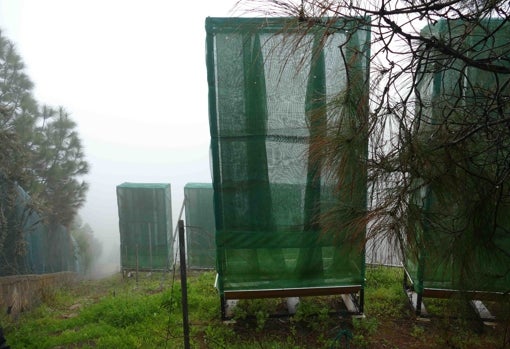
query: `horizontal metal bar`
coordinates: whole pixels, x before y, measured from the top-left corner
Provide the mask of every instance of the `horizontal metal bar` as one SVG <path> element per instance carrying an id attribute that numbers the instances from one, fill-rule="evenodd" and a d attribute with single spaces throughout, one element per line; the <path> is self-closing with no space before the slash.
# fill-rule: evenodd
<path id="1" fill-rule="evenodd" d="M 350 286 L 331 287 L 309 288 L 295 288 L 273 289 L 251 290 L 246 290 L 224 291 L 225 299 L 244 299 L 267 298 L 292 297 L 307 296 L 320 296 L 344 294 L 350 294 L 359 292 L 362 288 L 361 285 L 348 285 Z"/>

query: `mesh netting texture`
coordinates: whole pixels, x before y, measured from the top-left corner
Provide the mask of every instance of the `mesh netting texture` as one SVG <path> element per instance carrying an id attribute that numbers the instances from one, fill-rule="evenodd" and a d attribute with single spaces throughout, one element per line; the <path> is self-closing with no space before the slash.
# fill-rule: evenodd
<path id="1" fill-rule="evenodd" d="M 117 194 L 121 255 L 121 265 L 122 269 L 155 270 L 169 270 L 172 265 L 173 251 L 172 228 L 171 189 L 170 184 L 162 183 L 124 183 L 117 186 Z"/>
<path id="2" fill-rule="evenodd" d="M 507 122 L 503 122 L 508 116 L 508 104 L 502 106 L 497 99 L 510 99 L 510 90 L 507 76 L 475 67 L 460 59 L 451 59 L 432 49 L 426 53 L 426 59 L 435 63 L 423 64 L 418 86 L 421 98 L 417 107 L 420 117 L 417 127 L 420 141 L 417 145 L 423 150 L 424 158 L 431 159 L 415 183 L 420 189 L 416 191 L 411 208 L 416 207 L 419 215 L 410 214 L 411 224 L 416 230 L 418 254 L 408 251 L 405 266 L 418 291 L 429 288 L 499 292 L 507 292 L 510 287 L 510 185 L 506 175 L 510 143 Z M 476 24 L 459 21 L 440 21 L 437 25 L 424 28 L 421 33 L 425 36 L 434 36 L 461 48 L 470 59 L 477 60 L 493 57 L 503 57 L 497 62 L 509 68 L 510 43 L 510 26 L 499 20 L 487 20 Z M 484 38 L 497 29 L 497 33 L 489 39 Z M 478 127 L 485 123 L 488 127 Z M 447 139 L 452 134 L 455 138 Z"/>
<path id="3" fill-rule="evenodd" d="M 185 202 L 186 236 L 187 265 L 191 268 L 205 268 L 210 269 L 215 268 L 216 264 L 215 229 L 215 224 L 213 194 L 213 188 L 211 183 L 187 183 L 184 188 Z"/>
<path id="4" fill-rule="evenodd" d="M 35 209 L 30 197 L 19 185 L 0 177 L 0 207 L 2 220 L 0 226 L 0 276 L 51 273 L 65 271 L 81 271 L 79 265 L 80 259 L 76 251 L 76 244 L 65 227 L 59 224 L 49 224 L 43 220 L 39 213 Z"/>
<path id="5" fill-rule="evenodd" d="M 363 210 L 366 204 L 366 178 L 359 158 L 366 158 L 366 144 L 360 144 L 346 168 L 346 190 L 339 196 L 332 181 L 321 170 L 321 166 L 310 150 L 313 139 L 327 130 L 329 122 L 337 122 L 340 114 L 334 105 L 340 95 L 350 88 L 346 72 L 357 73 L 361 81 L 367 81 L 368 31 L 355 31 L 347 22 L 339 22 L 337 28 L 303 28 L 295 19 L 279 18 L 206 18 L 208 86 L 216 235 L 218 283 L 220 291 L 321 287 L 363 285 L 365 266 L 364 251 L 360 242 L 364 240 L 364 232 L 352 236 L 347 228 L 341 229 L 342 221 L 334 233 L 328 234 L 322 230 L 321 215 L 340 202 L 347 212 Z M 363 106 L 365 100 L 360 92 L 355 98 L 358 104 Z M 346 129 L 352 120 L 344 123 Z"/>

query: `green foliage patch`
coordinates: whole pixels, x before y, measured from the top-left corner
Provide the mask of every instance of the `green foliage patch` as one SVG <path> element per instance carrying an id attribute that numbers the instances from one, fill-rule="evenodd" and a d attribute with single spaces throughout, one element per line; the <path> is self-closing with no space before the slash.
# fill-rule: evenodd
<path id="1" fill-rule="evenodd" d="M 470 319 L 451 318 L 459 307 L 459 300 L 426 301 L 436 316 L 428 322 L 421 322 L 414 317 L 402 288 L 403 271 L 399 268 L 369 267 L 367 271 L 365 317 L 359 319 L 331 313 L 336 305 L 334 297 L 302 297 L 293 317 L 274 317 L 275 313 L 281 312 L 284 299 L 261 299 L 240 301 L 235 311 L 235 323 L 221 322 L 219 297 L 214 285 L 215 272 L 190 272 L 188 282 L 189 321 L 192 348 L 276 348 L 281 349 L 320 348 L 439 348 L 451 346 L 458 348 L 508 348 L 508 319 L 503 318 L 504 310 L 499 313 L 503 320 L 497 327 L 488 329 L 478 326 Z M 82 281 L 73 288 L 53 291 L 42 305 L 13 319 L 4 316 L 0 317 L 9 345 L 14 348 L 183 348 L 183 343 L 180 279 L 171 274 L 140 274 L 138 283 L 132 278 L 124 279 L 119 275 L 100 280 Z"/>

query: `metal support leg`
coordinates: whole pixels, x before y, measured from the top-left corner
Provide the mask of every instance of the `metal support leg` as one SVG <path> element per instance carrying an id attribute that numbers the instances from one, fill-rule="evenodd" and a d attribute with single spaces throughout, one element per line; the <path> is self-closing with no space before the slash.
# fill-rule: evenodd
<path id="1" fill-rule="evenodd" d="M 416 301 L 415 314 L 419 317 L 421 316 L 422 304 L 422 295 L 421 293 L 417 293 Z"/>
<path id="2" fill-rule="evenodd" d="M 224 295 L 220 295 L 220 301 L 221 313 L 221 317 L 222 321 L 226 321 L 227 320 L 226 311 L 226 301 Z"/>
<path id="3" fill-rule="evenodd" d="M 364 314 L 364 287 L 362 287 L 359 292 L 359 310 L 360 314 Z"/>

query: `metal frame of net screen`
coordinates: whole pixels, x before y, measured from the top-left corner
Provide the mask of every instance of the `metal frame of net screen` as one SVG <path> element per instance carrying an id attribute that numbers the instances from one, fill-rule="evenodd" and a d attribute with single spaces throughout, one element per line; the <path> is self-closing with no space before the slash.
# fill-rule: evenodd
<path id="1" fill-rule="evenodd" d="M 121 256 L 121 266 L 123 270 L 139 270 L 144 271 L 167 270 L 171 269 L 173 250 L 172 229 L 171 184 L 161 183 L 124 183 L 116 187 L 118 208 Z"/>
<path id="2" fill-rule="evenodd" d="M 418 254 L 408 252 L 404 263 L 406 271 L 416 291 L 420 294 L 441 297 L 455 291 L 497 293 L 510 290 L 510 233 L 509 199 L 501 195 L 498 205 L 482 204 L 484 197 L 490 190 L 488 181 L 479 179 L 496 177 L 498 156 L 508 157 L 501 150 L 489 151 L 490 139 L 480 132 L 481 137 L 473 137 L 472 142 L 466 142 L 457 154 L 453 147 L 449 151 L 449 160 L 460 164 L 453 173 L 448 162 L 441 163 L 446 153 L 441 150 L 436 152 L 433 170 L 437 172 L 433 180 L 428 183 L 419 178 L 415 179 L 416 184 L 423 188 L 413 196 L 413 204 L 421 214 L 410 223 L 416 227 Z M 436 72 L 429 70 L 424 73 L 418 86 L 422 99 L 420 128 L 424 142 L 430 142 L 431 137 L 447 114 L 450 119 L 450 127 L 456 127 L 456 117 L 464 121 L 468 114 L 478 119 L 488 110 L 487 105 L 496 101 L 487 93 L 495 88 L 497 79 L 502 84 L 509 77 L 466 66 L 461 60 L 448 61 L 437 52 L 431 52 L 432 57 L 439 62 L 435 65 Z M 466 53 L 476 60 L 495 54 L 507 56 L 510 51 L 509 39 L 510 27 L 507 23 L 492 40 L 478 40 L 502 24 L 499 20 L 481 22 L 473 29 L 470 24 L 459 21 L 442 21 L 433 27 L 427 27 L 422 30 L 423 35 L 442 37 L 446 40 L 464 37 L 470 31 L 465 44 L 474 48 Z M 493 123 L 502 117 L 496 112 L 491 112 L 486 115 Z M 508 192 L 508 179 L 502 186 L 502 192 Z M 457 181 L 453 186 L 446 184 L 453 178 Z M 508 96 L 510 91 L 507 87 L 504 93 Z M 476 205 L 481 207 L 472 212 Z M 447 68 L 441 70 L 441 63 Z M 458 187 L 462 190 L 453 190 Z"/>
<path id="3" fill-rule="evenodd" d="M 185 202 L 186 236 L 187 265 L 189 268 L 206 269 L 211 269 L 215 268 L 216 262 L 215 227 L 213 188 L 211 183 L 187 183 L 184 188 Z"/>
<path id="4" fill-rule="evenodd" d="M 335 232 L 325 233 L 321 228 L 320 216 L 335 205 L 342 205 L 344 212 L 362 212 L 366 206 L 366 178 L 363 164 L 366 159 L 367 142 L 361 143 L 347 156 L 345 190 L 335 191 L 335 185 L 311 159 L 310 140 L 326 131 L 330 122 L 338 125 L 339 112 L 335 103 L 346 89 L 354 94 L 358 110 L 368 110 L 367 89 L 355 89 L 350 84 L 368 81 L 369 30 L 357 30 L 355 21 L 339 21 L 328 29 L 323 26 L 303 27 L 295 18 L 206 18 L 208 89 L 216 234 L 218 286 L 221 296 L 227 299 L 273 296 L 349 293 L 363 289 L 365 272 L 365 258 L 363 245 L 365 228 L 355 236 L 340 222 Z M 345 118 L 341 132 L 353 131 L 350 126 L 360 120 Z"/>

